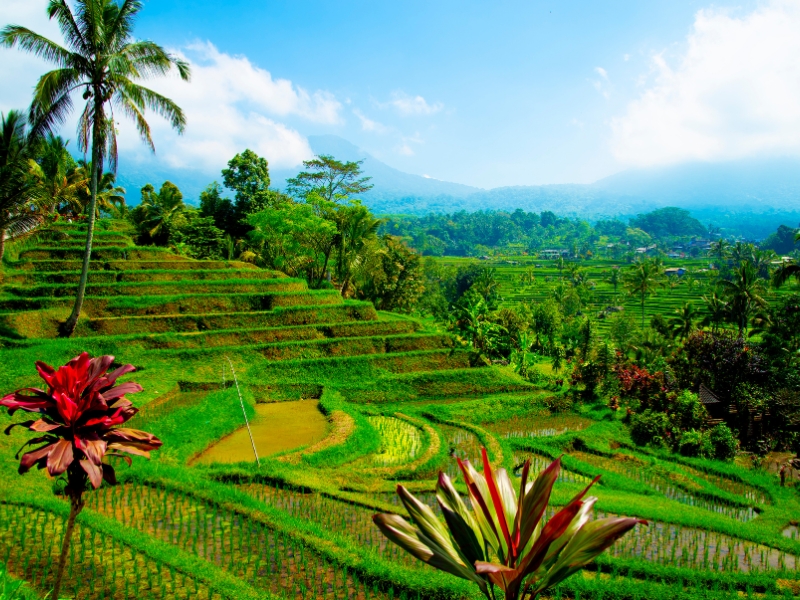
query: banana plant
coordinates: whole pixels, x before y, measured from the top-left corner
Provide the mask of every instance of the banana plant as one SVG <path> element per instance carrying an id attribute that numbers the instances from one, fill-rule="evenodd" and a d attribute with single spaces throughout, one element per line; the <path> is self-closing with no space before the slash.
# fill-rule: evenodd
<path id="1" fill-rule="evenodd" d="M 414 525 L 395 514 L 375 514 L 373 521 L 388 539 L 430 566 L 475 583 L 489 600 L 496 600 L 500 591 L 506 600 L 533 599 L 588 564 L 637 524 L 647 525 L 646 521 L 636 518 L 614 517 L 592 520 L 591 513 L 597 498 L 586 495 L 599 476 L 550 519 L 544 519 L 553 486 L 561 470 L 561 458 L 556 460 L 533 480 L 529 482 L 531 461 L 526 461 L 522 470 L 519 492 L 515 491 L 505 469 L 492 470 L 485 448 L 482 452 L 483 476 L 467 461 L 457 460 L 468 492 L 471 508 L 463 500 L 446 474 L 439 473 L 436 497 L 445 522 L 437 517 L 432 508 L 418 500 L 401 484 L 396 490 Z"/>

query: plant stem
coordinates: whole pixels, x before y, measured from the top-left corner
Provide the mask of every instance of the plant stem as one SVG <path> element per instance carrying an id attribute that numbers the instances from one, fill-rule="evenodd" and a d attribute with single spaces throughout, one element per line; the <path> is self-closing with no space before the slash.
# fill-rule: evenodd
<path id="1" fill-rule="evenodd" d="M 64 534 L 57 572 L 53 590 L 51 600 L 58 600 L 65 567 L 69 550 L 71 538 L 73 533 L 75 521 L 78 515 L 81 511 L 84 505 L 81 492 L 77 492 L 70 493 L 70 512 Z"/>

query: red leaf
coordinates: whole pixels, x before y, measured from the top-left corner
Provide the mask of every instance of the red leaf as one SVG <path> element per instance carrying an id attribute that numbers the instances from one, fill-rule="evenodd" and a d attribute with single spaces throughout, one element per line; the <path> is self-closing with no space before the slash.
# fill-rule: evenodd
<path id="1" fill-rule="evenodd" d="M 73 460 L 73 452 L 72 443 L 68 440 L 62 439 L 51 445 L 51 450 L 49 454 L 47 463 L 48 471 L 51 476 L 56 476 L 67 470 Z"/>
<path id="2" fill-rule="evenodd" d="M 86 460 L 81 460 L 80 463 L 81 466 L 87 474 L 92 485 L 96 490 L 101 485 L 103 478 L 103 470 L 100 465 L 96 465 L 90 461 Z"/>
<path id="3" fill-rule="evenodd" d="M 498 520 L 510 554 L 512 562 L 516 557 L 516 550 L 512 545 L 511 537 L 506 518 L 504 506 L 499 494 L 485 447 L 481 449 L 484 469 L 484 474 Z"/>

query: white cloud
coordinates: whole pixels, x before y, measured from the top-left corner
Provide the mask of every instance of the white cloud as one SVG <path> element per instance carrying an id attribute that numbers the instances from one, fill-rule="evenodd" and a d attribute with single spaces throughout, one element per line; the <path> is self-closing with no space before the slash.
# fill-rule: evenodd
<path id="1" fill-rule="evenodd" d="M 181 53 L 191 62 L 192 78 L 190 83 L 183 82 L 176 76 L 148 82 L 153 88 L 174 100 L 187 114 L 187 127 L 184 136 L 178 136 L 163 119 L 151 118 L 158 153 L 173 167 L 220 168 L 236 153 L 247 147 L 266 157 L 274 167 L 288 167 L 296 165 L 313 155 L 305 138 L 297 131 L 278 121 L 275 117 L 298 117 L 312 122 L 330 124 L 340 122 L 341 105 L 330 93 L 319 91 L 312 94 L 285 79 L 273 79 L 269 72 L 254 65 L 245 57 L 228 55 L 207 42 L 192 44 Z M 121 149 L 134 153 L 142 159 L 145 152 L 130 124 L 120 118 L 122 134 L 120 138 Z"/>
<path id="2" fill-rule="evenodd" d="M 601 79 L 597 80 L 589 80 L 593 85 L 593 86 L 604 98 L 608 99 L 610 96 L 610 82 L 607 71 L 603 68 L 598 66 L 599 67 L 595 67 L 594 72 L 599 75 Z"/>
<path id="3" fill-rule="evenodd" d="M 774 0 L 764 4 L 752 12 L 738 17 L 725 10 L 702 10 L 698 12 L 683 55 L 670 63 L 663 52 L 652 57 L 652 67 L 655 77 L 639 98 L 629 104 L 625 115 L 612 120 L 612 151 L 619 161 L 633 165 L 665 164 L 689 160 L 726 160 L 767 153 L 800 154 L 800 43 L 800 3 L 788 0 Z"/>
<path id="4" fill-rule="evenodd" d="M 5 112 L 11 109 L 25 110 L 29 106 L 34 86 L 40 74 L 53 67 L 47 63 L 29 54 L 3 47 L 0 51 L 0 111 Z M 47 1 L 17 0 L 1 0 L 0 5 L 0 28 L 10 24 L 25 26 L 59 43 L 62 38 L 55 22 L 49 20 L 46 11 Z"/>
<path id="5" fill-rule="evenodd" d="M 626 62 L 630 60 L 630 54 L 627 53 L 623 55 L 623 60 Z"/>
<path id="6" fill-rule="evenodd" d="M 411 136 L 401 136 L 401 141 L 400 145 L 397 149 L 398 154 L 405 156 L 411 156 L 415 154 L 412 144 L 425 144 L 424 140 L 417 131 Z"/>
<path id="7" fill-rule="evenodd" d="M 339 124 L 342 104 L 328 91 L 309 92 L 286 79 L 277 79 L 242 56 L 233 56 L 219 51 L 213 44 L 198 42 L 178 51 L 192 64 L 192 79 L 190 83 L 182 82 L 175 76 L 147 81 L 143 84 L 174 100 L 185 112 L 187 119 L 186 133 L 179 137 L 162 118 L 151 113 L 147 114 L 157 151 L 157 159 L 175 167 L 219 169 L 235 154 L 248 147 L 268 159 L 273 167 L 291 167 L 313 155 L 306 139 L 299 132 L 279 120 L 286 118 L 297 118 L 319 124 Z M 53 67 L 19 50 L 0 49 L 0 110 L 6 111 L 12 108 L 26 108 L 30 102 L 32 89 L 40 75 Z M 46 17 L 46 1 L 2 0 L 0 11 L 0 26 L 10 23 L 21 24 L 60 42 L 58 28 Z M 140 142 L 133 125 L 122 115 L 116 115 L 119 125 L 119 145 L 122 169 L 126 159 L 147 160 L 149 152 Z M 65 137 L 73 139 L 81 99 L 76 97 L 76 110 L 64 128 Z"/>
<path id="8" fill-rule="evenodd" d="M 404 116 L 428 116 L 440 111 L 444 105 L 440 103 L 429 104 L 422 95 L 411 96 L 402 92 L 394 92 L 391 99 L 388 103 L 384 104 L 392 107 L 399 113 Z"/>
<path id="9" fill-rule="evenodd" d="M 352 112 L 359 120 L 361 122 L 362 130 L 378 133 L 386 133 L 391 129 L 384 125 L 367 117 L 358 109 L 354 109 Z"/>

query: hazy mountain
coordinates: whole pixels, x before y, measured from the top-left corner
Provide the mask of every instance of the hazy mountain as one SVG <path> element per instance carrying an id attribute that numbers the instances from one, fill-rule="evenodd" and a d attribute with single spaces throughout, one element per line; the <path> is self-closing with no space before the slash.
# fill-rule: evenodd
<path id="1" fill-rule="evenodd" d="M 571 184 L 503 187 L 487 190 L 402 172 L 389 166 L 337 135 L 309 136 L 309 143 L 315 154 L 328 154 L 345 161 L 363 160 L 363 172 L 371 177 L 374 188 L 362 198 L 378 214 L 423 214 L 434 212 L 523 209 L 538 212 L 549 210 L 561 215 L 594 219 L 606 217 L 626 217 L 666 206 L 676 206 L 690 209 L 693 215 L 704 223 L 712 222 L 730 231 L 758 238 L 766 235 L 782 223 L 794 226 L 800 221 L 800 159 L 743 160 L 720 163 L 693 163 L 659 168 L 628 170 L 589 184 Z M 188 202 L 196 203 L 201 191 L 212 181 L 221 181 L 221 173 L 192 170 L 177 170 L 158 165 L 124 166 L 118 180 L 127 190 L 130 204 L 137 203 L 141 186 L 149 182 L 158 187 L 166 179 L 179 186 Z M 301 169 L 271 170 L 272 186 L 283 190 L 287 178 L 294 176 Z"/>

